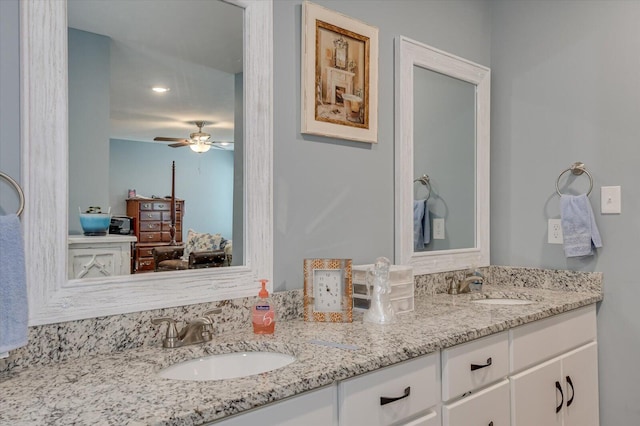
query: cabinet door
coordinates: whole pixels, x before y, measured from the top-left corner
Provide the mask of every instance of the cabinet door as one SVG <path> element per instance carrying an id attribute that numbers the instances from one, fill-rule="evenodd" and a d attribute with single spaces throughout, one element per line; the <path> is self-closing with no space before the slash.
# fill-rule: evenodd
<path id="1" fill-rule="evenodd" d="M 337 387 L 333 385 L 322 389 L 310 392 L 245 413 L 233 417 L 209 424 L 217 426 L 243 426 L 250 425 L 273 426 L 337 426 Z"/>
<path id="2" fill-rule="evenodd" d="M 566 393 L 561 382 L 561 360 L 557 358 L 529 369 L 510 378 L 511 396 L 511 426 L 549 426 L 562 425 L 563 407 L 566 400 Z"/>
<path id="3" fill-rule="evenodd" d="M 599 426 L 599 407 L 597 353 L 597 344 L 593 342 L 562 357 L 562 377 L 565 387 L 564 426 Z"/>
<path id="4" fill-rule="evenodd" d="M 503 380 L 498 383 L 487 388 L 474 393 L 456 402 L 443 406 L 443 426 L 509 426 L 510 422 L 509 389 L 509 380 Z"/>

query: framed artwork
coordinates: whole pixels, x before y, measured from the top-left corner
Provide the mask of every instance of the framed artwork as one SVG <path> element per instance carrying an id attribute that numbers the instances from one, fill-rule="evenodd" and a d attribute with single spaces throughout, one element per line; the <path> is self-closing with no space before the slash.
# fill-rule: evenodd
<path id="1" fill-rule="evenodd" d="M 320 322 L 352 322 L 353 297 L 352 286 L 352 259 L 304 259 L 304 320 Z"/>
<path id="2" fill-rule="evenodd" d="M 367 24 L 309 2 L 305 1 L 302 6 L 302 91 L 302 133 L 306 133 L 371 143 L 377 143 L 378 92 L 378 29 Z"/>

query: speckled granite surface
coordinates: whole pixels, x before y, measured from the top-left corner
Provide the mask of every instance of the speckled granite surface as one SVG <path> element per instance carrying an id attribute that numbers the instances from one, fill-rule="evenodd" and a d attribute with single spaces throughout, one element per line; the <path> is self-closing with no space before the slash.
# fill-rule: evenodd
<path id="1" fill-rule="evenodd" d="M 432 294 L 434 286 L 416 284 L 416 310 L 401 316 L 397 324 L 382 326 L 363 323 L 358 315 L 351 324 L 326 324 L 306 323 L 292 315 L 294 319 L 278 322 L 274 336 L 255 336 L 248 327 L 226 331 L 207 344 L 167 350 L 152 344 L 113 353 L 87 355 L 50 365 L 19 368 L 0 374 L 0 424 L 23 425 L 88 425 L 111 424 L 134 425 L 197 425 L 408 359 L 596 302 L 602 299 L 601 289 L 594 285 L 584 285 L 577 282 L 601 280 L 601 275 L 587 277 L 548 273 L 554 281 L 526 279 L 516 286 L 485 285 L 485 297 L 506 296 L 533 300 L 533 304 L 513 306 L 479 305 L 470 301 L 475 295 Z M 214 382 L 184 382 L 158 378 L 155 374 L 161 368 L 175 362 L 207 354 L 261 349 L 279 351 L 296 355 L 297 361 L 287 367 L 250 377 Z M 338 349 L 309 343 L 313 338 L 358 346 L 357 350 Z M 526 270 L 499 269 L 496 283 L 517 282 L 511 274 L 526 274 Z M 489 267 L 488 276 L 497 273 Z M 239 311 L 249 310 L 244 307 L 238 307 Z M 91 344 L 96 345 L 97 336 Z"/>

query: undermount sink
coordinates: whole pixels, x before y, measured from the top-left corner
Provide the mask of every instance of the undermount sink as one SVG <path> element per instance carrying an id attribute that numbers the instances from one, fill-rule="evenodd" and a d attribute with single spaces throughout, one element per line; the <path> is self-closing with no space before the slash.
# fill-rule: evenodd
<path id="1" fill-rule="evenodd" d="M 285 366 L 297 360 L 292 355 L 274 352 L 235 352 L 235 353 L 212 355 L 174 364 L 159 371 L 158 376 L 168 379 L 191 381 L 202 381 L 219 380 L 245 377 L 274 370 Z"/>
<path id="2" fill-rule="evenodd" d="M 495 305 L 525 305 L 532 304 L 534 301 L 523 299 L 497 298 L 487 298 L 485 299 L 480 299 L 472 300 L 472 303 L 482 304 Z"/>

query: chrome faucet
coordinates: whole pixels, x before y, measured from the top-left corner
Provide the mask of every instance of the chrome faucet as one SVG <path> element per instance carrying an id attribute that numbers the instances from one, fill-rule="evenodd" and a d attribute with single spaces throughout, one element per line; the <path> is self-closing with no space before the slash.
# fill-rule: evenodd
<path id="1" fill-rule="evenodd" d="M 213 339 L 213 320 L 210 315 L 221 314 L 221 308 L 217 308 L 206 312 L 201 317 L 189 322 L 178 332 L 175 320 L 167 317 L 151 319 L 151 322 L 156 325 L 167 322 L 168 326 L 166 335 L 162 342 L 162 346 L 166 348 L 175 348 L 188 345 L 206 342 Z"/>
<path id="2" fill-rule="evenodd" d="M 454 278 L 450 277 L 448 289 L 448 294 L 456 295 L 457 294 L 469 293 L 470 289 L 469 287 L 471 283 L 484 283 L 484 277 L 481 275 L 468 275 L 456 283 Z"/>

